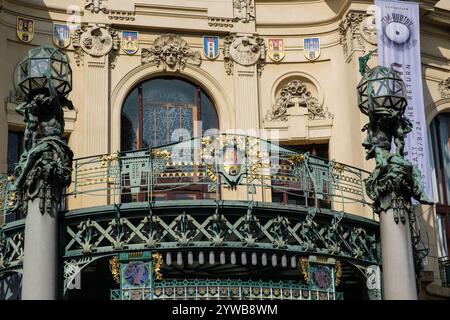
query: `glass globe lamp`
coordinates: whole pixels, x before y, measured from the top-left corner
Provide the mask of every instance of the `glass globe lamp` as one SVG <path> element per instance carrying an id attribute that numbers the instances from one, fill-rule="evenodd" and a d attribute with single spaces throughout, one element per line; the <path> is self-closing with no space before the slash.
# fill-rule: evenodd
<path id="1" fill-rule="evenodd" d="M 406 87 L 399 73 L 391 68 L 381 66 L 377 66 L 366 72 L 357 87 L 358 105 L 362 113 L 366 115 L 374 113 L 378 115 L 392 115 L 396 114 L 401 115 L 403 114 L 407 105 Z"/>
<path id="2" fill-rule="evenodd" d="M 48 46 L 42 46 L 30 50 L 22 61 L 18 65 L 15 73 L 17 85 L 26 96 L 29 96 L 39 92 L 50 92 L 50 94 L 57 94 L 61 96 L 67 96 L 72 89 L 72 72 L 67 55 L 54 47 Z"/>

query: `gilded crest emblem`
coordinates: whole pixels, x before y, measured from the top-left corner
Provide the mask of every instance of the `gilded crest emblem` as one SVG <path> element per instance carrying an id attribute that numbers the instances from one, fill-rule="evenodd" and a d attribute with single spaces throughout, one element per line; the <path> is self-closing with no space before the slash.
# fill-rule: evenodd
<path id="1" fill-rule="evenodd" d="M 228 141 L 219 152 L 219 161 L 218 165 L 219 169 L 219 173 L 224 177 L 228 185 L 233 189 L 238 185 L 243 176 L 245 172 L 245 150 L 241 149 L 238 143 L 232 141 Z"/>
<path id="2" fill-rule="evenodd" d="M 124 52 L 130 55 L 131 55 L 137 52 L 139 48 L 138 32 L 136 31 L 122 31 L 121 42 L 121 46 Z"/>
<path id="3" fill-rule="evenodd" d="M 268 41 L 269 45 L 269 49 L 268 53 L 269 57 L 272 61 L 278 62 L 282 60 L 283 59 L 285 55 L 284 44 L 283 39 L 269 39 Z"/>
<path id="4" fill-rule="evenodd" d="M 320 47 L 320 38 L 316 37 L 312 38 L 305 38 L 304 41 L 304 54 L 306 58 L 307 59 L 311 61 L 317 60 L 319 57 L 321 52 Z"/>
<path id="5" fill-rule="evenodd" d="M 55 23 L 53 26 L 53 40 L 56 46 L 60 48 L 65 48 L 69 46 L 71 41 L 70 33 L 70 29 L 68 25 L 64 24 L 59 24 Z"/>
<path id="6" fill-rule="evenodd" d="M 29 43 L 33 40 L 34 34 L 34 20 L 22 17 L 17 17 L 17 35 L 20 40 L 24 42 Z"/>
<path id="7" fill-rule="evenodd" d="M 203 39 L 204 39 L 203 48 L 203 52 L 206 57 L 211 60 L 216 59 L 219 55 L 219 37 L 215 36 L 204 36 Z"/>

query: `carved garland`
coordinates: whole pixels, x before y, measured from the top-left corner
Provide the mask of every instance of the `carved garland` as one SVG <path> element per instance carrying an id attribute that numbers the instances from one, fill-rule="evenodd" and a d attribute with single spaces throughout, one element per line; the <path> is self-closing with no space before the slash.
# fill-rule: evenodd
<path id="1" fill-rule="evenodd" d="M 366 42 L 372 45 L 375 45 L 377 40 L 376 26 L 374 21 L 374 12 L 362 13 L 364 12 L 349 12 L 339 25 L 340 42 L 343 47 L 345 58 L 348 60 L 353 52 L 356 50 L 366 51 Z"/>
<path id="2" fill-rule="evenodd" d="M 446 78 L 448 79 L 442 80 L 439 84 L 439 89 L 441 96 L 441 98 L 445 99 L 446 98 L 450 98 L 450 77 Z"/>
<path id="3" fill-rule="evenodd" d="M 158 67 L 162 65 L 164 70 L 168 69 L 177 70 L 183 70 L 187 64 L 190 64 L 200 66 L 202 61 L 200 52 L 194 51 L 189 47 L 187 42 L 179 36 L 174 34 L 166 34 L 157 38 L 152 46 L 146 50 L 146 48 L 142 49 L 141 62 L 144 64 L 154 62 Z"/>
<path id="4" fill-rule="evenodd" d="M 266 121 L 280 120 L 281 121 L 287 121 L 288 113 L 288 108 L 295 107 L 306 107 L 308 111 L 308 117 L 310 120 L 327 119 L 332 119 L 334 116 L 322 107 L 317 98 L 313 97 L 310 91 L 308 90 L 303 82 L 299 80 L 294 80 L 289 82 L 281 88 L 275 103 L 267 113 L 266 117 Z"/>

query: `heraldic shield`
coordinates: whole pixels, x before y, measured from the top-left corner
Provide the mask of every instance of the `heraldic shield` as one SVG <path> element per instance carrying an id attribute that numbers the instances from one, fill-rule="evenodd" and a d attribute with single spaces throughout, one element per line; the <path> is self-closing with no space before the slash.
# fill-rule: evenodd
<path id="1" fill-rule="evenodd" d="M 56 46 L 60 48 L 65 48 L 69 46 L 71 41 L 70 33 L 70 29 L 68 25 L 64 24 L 57 24 L 55 23 L 53 27 L 53 40 Z"/>
<path id="2" fill-rule="evenodd" d="M 28 43 L 32 41 L 34 36 L 34 20 L 22 17 L 17 17 L 17 35 L 20 40 L 24 42 Z"/>
<path id="3" fill-rule="evenodd" d="M 307 59 L 311 61 L 317 60 L 319 57 L 321 52 L 320 45 L 320 38 L 316 37 L 314 38 L 305 38 L 304 41 L 304 54 Z"/>
<path id="4" fill-rule="evenodd" d="M 139 48 L 138 32 L 136 31 L 124 31 L 122 32 L 121 43 L 121 47 L 125 53 L 131 55 L 137 52 Z"/>
<path id="5" fill-rule="evenodd" d="M 271 60 L 277 62 L 282 60 L 285 56 L 284 44 L 283 39 L 270 39 L 268 40 L 269 44 L 269 49 L 268 54 Z"/>
<path id="6" fill-rule="evenodd" d="M 204 36 L 203 51 L 204 55 L 209 59 L 212 60 L 217 58 L 219 54 L 219 37 L 215 36 Z"/>

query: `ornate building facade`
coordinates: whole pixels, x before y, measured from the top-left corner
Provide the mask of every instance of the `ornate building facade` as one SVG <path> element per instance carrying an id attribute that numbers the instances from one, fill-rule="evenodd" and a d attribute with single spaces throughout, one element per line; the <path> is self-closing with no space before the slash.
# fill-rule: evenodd
<path id="1" fill-rule="evenodd" d="M 19 61 L 33 48 L 50 44 L 66 54 L 70 61 L 72 88 L 69 98 L 75 107 L 65 112 L 65 140 L 74 153 L 72 183 L 66 190 L 59 219 L 58 294 L 63 299 L 174 299 L 377 299 L 382 296 L 379 224 L 364 189 L 364 180 L 375 163 L 365 160 L 362 128 L 367 120 L 358 111 L 355 90 L 360 78 L 358 58 L 377 48 L 373 0 L 301 1 L 242 0 L 199 1 L 163 0 L 0 0 L 0 71 L 0 95 L 4 102 L 0 115 L 0 299 L 20 299 L 22 265 L 24 258 L 24 216 L 14 210 L 17 195 L 8 187 L 13 181 L 14 164 L 20 160 L 25 130 L 23 119 L 14 109 L 25 99 L 16 82 Z M 450 281 L 445 272 L 450 242 L 450 4 L 445 0 L 421 0 L 421 42 L 425 112 L 429 129 L 435 206 L 418 206 L 413 236 L 418 259 L 418 280 L 421 298 L 450 298 Z M 368 63 L 376 65 L 376 53 Z"/>

